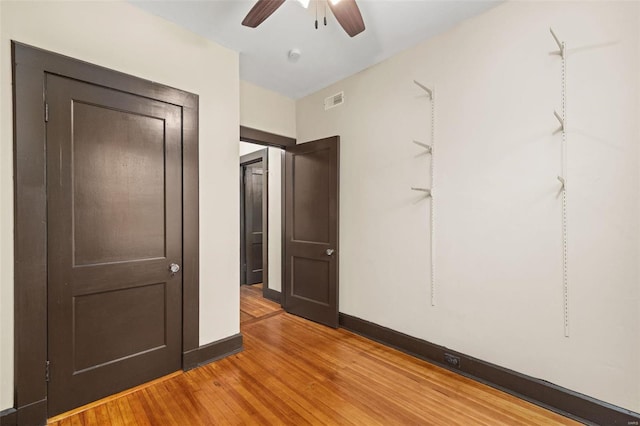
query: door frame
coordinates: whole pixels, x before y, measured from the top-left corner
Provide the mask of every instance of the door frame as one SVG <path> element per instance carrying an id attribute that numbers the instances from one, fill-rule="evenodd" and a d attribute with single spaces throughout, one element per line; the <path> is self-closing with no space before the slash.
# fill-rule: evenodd
<path id="1" fill-rule="evenodd" d="M 240 125 L 239 129 L 240 137 L 240 141 L 247 142 L 268 147 L 281 148 L 281 194 L 285 193 L 286 186 L 285 181 L 285 160 L 284 162 L 285 151 L 287 147 L 295 146 L 297 143 L 296 139 Z M 281 304 L 281 293 L 275 290 L 269 289 L 268 286 L 263 286 L 263 297 L 275 302 Z M 284 230 L 281 234 L 281 270 L 284 274 L 284 264 L 285 259 L 284 247 L 285 237 Z M 281 196 L 281 222 L 284 227 L 285 221 L 285 197 Z"/>
<path id="2" fill-rule="evenodd" d="M 241 285 L 246 283 L 246 271 L 243 267 L 243 262 L 246 255 L 245 216 L 245 184 L 243 179 L 244 173 L 244 168 L 248 165 L 262 162 L 263 168 L 262 182 L 263 186 L 262 195 L 262 217 L 263 231 L 262 240 L 263 248 L 262 252 L 263 276 L 263 297 L 266 297 L 268 286 L 268 214 L 269 197 L 268 196 L 268 172 L 269 168 L 268 155 L 268 149 L 265 148 L 242 156 L 240 158 L 240 229 L 241 239 L 240 244 L 241 248 L 240 252 L 241 258 L 240 270 L 241 278 Z"/>
<path id="3" fill-rule="evenodd" d="M 14 168 L 14 403 L 18 424 L 39 424 L 47 419 L 47 389 L 46 372 L 47 350 L 47 249 L 46 132 L 44 95 L 46 74 L 53 74 L 172 104 L 182 108 L 182 199 L 183 229 L 182 360 L 185 369 L 185 355 L 199 348 L 199 215 L 198 170 L 198 114 L 199 96 L 190 93 L 17 42 L 11 41 L 13 82 Z"/>

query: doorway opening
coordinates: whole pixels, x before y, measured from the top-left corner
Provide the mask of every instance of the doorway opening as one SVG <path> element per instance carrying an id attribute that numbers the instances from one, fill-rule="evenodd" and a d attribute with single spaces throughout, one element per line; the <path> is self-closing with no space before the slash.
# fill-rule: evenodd
<path id="1" fill-rule="evenodd" d="M 282 245 L 282 215 L 281 210 L 282 164 L 283 149 L 276 147 L 272 147 L 241 141 L 239 146 L 240 212 L 240 275 L 241 299 L 250 294 L 252 297 L 259 296 L 279 304 L 282 276 Z M 241 318 L 245 318 L 250 313 L 245 310 L 246 301 L 241 300 Z"/>
<path id="2" fill-rule="evenodd" d="M 261 223 L 266 225 L 262 232 L 267 253 L 263 262 L 263 297 L 280 303 L 284 311 L 333 327 L 338 327 L 338 274 L 339 252 L 338 248 L 339 186 L 339 136 L 309 141 L 299 145 L 293 139 L 240 126 L 240 141 L 256 145 L 242 145 L 239 156 L 268 147 L 262 175 L 263 189 L 261 194 L 266 195 L 266 212 Z M 241 169 L 242 187 L 247 175 L 253 179 L 260 174 Z M 280 189 L 277 202 L 272 197 L 275 187 Z M 244 235 L 244 256 L 248 250 L 246 242 L 250 235 Z M 272 228 L 275 224 L 280 224 L 276 232 Z M 247 162 L 259 162 L 258 157 L 254 159 Z M 277 172 L 281 173 L 275 184 Z M 277 235 L 281 238 L 268 238 Z"/>
<path id="3" fill-rule="evenodd" d="M 274 134 L 240 125 L 239 160 L 241 226 L 240 239 L 241 243 L 240 264 L 240 321 L 243 325 L 277 313 L 282 311 L 281 303 L 282 271 L 284 255 L 283 250 L 284 235 L 283 231 L 284 217 L 283 199 L 284 189 L 284 149 L 297 145 L 295 139 Z M 261 209 L 262 215 L 260 221 L 262 225 L 262 246 L 259 250 L 257 244 L 253 244 L 253 249 L 258 253 L 262 252 L 262 276 L 261 283 L 247 284 L 247 274 L 244 272 L 252 266 L 242 267 L 246 262 L 247 233 L 243 232 L 245 228 L 257 228 L 255 217 Z M 247 198 L 262 198 L 262 206 L 251 208 L 253 214 L 250 226 L 246 226 L 247 221 L 244 206 L 247 202 L 244 192 L 246 177 L 250 175 L 253 187 L 262 176 L 262 186 L 260 190 L 252 188 L 253 194 Z M 250 168 L 247 172 L 247 165 L 261 166 L 262 174 Z M 252 237 L 251 243 L 259 239 L 254 231 Z M 248 282 L 257 279 L 254 275 Z M 261 197 L 254 196 L 261 191 Z M 249 199 L 249 204 L 254 202 Z M 255 258 L 256 254 L 250 254 Z"/>

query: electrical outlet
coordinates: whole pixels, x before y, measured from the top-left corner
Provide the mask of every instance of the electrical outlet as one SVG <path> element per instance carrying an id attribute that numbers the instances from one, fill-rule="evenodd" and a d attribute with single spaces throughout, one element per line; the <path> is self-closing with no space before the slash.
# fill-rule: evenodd
<path id="1" fill-rule="evenodd" d="M 460 369 L 460 361 L 461 363 L 460 357 L 448 353 L 444 353 L 444 360 L 446 364 L 452 367 Z"/>

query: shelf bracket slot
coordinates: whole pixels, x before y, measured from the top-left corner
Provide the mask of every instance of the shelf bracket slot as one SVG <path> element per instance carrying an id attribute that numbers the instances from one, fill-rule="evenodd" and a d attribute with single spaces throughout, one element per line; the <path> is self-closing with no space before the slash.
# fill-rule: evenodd
<path id="1" fill-rule="evenodd" d="M 557 36 L 552 28 L 550 28 L 551 35 L 552 35 L 559 48 L 559 51 L 555 53 L 562 57 L 564 60 L 565 56 L 565 47 L 563 42 L 561 42 Z"/>
<path id="2" fill-rule="evenodd" d="M 431 190 L 427 188 L 415 187 L 411 187 L 411 190 L 422 192 L 424 192 L 426 197 L 432 197 Z"/>
<path id="3" fill-rule="evenodd" d="M 558 121 L 561 127 L 560 128 L 563 132 L 565 129 L 565 121 L 563 117 L 562 118 L 558 112 L 554 110 L 554 115 Z"/>
<path id="4" fill-rule="evenodd" d="M 415 140 L 413 140 L 413 143 L 422 147 L 426 149 L 427 153 L 431 154 L 432 152 L 432 147 L 429 145 L 425 143 Z"/>
<path id="5" fill-rule="evenodd" d="M 433 99 L 433 90 L 427 87 L 416 80 L 413 80 L 413 82 L 427 93 L 430 99 Z"/>
<path id="6" fill-rule="evenodd" d="M 558 181 L 561 183 L 561 190 L 565 190 L 566 183 L 565 179 L 561 176 L 557 176 Z"/>

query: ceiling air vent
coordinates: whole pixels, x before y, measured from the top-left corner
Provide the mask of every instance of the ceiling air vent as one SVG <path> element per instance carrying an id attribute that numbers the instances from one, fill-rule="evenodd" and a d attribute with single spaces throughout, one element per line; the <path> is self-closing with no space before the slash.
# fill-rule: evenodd
<path id="1" fill-rule="evenodd" d="M 344 102 L 344 92 L 340 92 L 336 94 L 325 98 L 324 104 L 325 110 L 327 110 L 338 106 L 343 104 Z"/>

